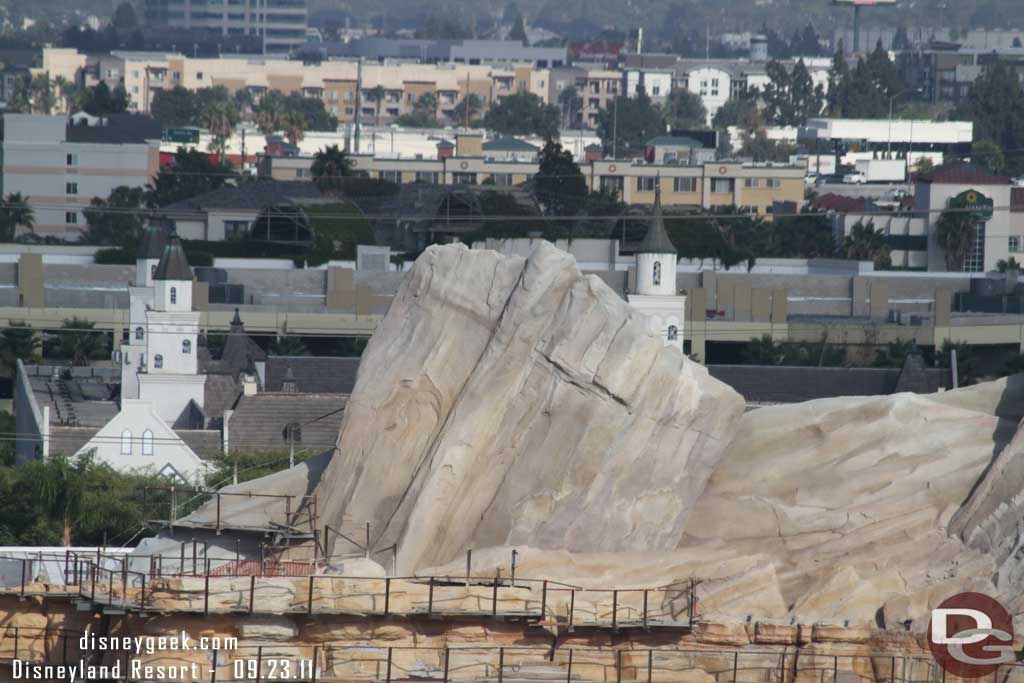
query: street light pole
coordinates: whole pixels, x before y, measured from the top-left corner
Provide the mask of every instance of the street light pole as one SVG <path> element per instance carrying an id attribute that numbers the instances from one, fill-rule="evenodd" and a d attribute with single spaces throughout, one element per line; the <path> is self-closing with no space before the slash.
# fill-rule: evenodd
<path id="1" fill-rule="evenodd" d="M 617 93 L 613 101 L 613 151 L 612 158 L 617 159 L 617 111 L 618 97 Z"/>

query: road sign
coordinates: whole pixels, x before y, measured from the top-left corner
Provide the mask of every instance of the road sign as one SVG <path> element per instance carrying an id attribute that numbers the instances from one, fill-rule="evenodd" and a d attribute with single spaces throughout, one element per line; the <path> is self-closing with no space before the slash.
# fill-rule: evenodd
<path id="1" fill-rule="evenodd" d="M 162 130 L 162 142 L 183 143 L 198 144 L 200 139 L 199 129 L 195 128 L 166 128 Z"/>

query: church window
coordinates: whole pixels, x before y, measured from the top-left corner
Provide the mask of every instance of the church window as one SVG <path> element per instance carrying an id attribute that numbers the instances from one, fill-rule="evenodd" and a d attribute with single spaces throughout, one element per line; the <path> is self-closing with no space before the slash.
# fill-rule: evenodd
<path id="1" fill-rule="evenodd" d="M 140 326 L 136 328 L 135 333 L 135 339 L 138 340 L 143 340 L 144 338 L 144 331 L 143 327 Z"/>
<path id="2" fill-rule="evenodd" d="M 121 440 L 120 453 L 124 455 L 131 455 L 132 451 L 132 435 L 130 430 L 126 429 L 121 433 Z"/>
<path id="3" fill-rule="evenodd" d="M 176 304 L 177 300 L 177 294 L 176 287 L 171 287 L 170 290 L 170 303 L 172 304 Z"/>
<path id="4" fill-rule="evenodd" d="M 182 345 L 182 354 L 191 354 L 192 350 L 191 340 L 183 340 Z"/>
<path id="5" fill-rule="evenodd" d="M 163 368 L 163 357 L 160 353 L 154 356 L 154 367 L 158 369 Z"/>
<path id="6" fill-rule="evenodd" d="M 151 267 L 151 278 L 156 276 L 155 275 L 157 267 L 157 264 L 153 264 Z"/>
<path id="7" fill-rule="evenodd" d="M 153 432 L 148 429 L 143 432 L 142 439 L 142 455 L 154 455 L 154 445 Z"/>
<path id="8" fill-rule="evenodd" d="M 660 261 L 656 261 L 653 266 L 653 285 L 658 286 L 661 284 L 661 265 Z"/>
<path id="9" fill-rule="evenodd" d="M 678 327 L 674 325 L 670 325 L 668 328 L 668 334 L 667 336 L 669 341 L 676 341 L 678 338 Z"/>

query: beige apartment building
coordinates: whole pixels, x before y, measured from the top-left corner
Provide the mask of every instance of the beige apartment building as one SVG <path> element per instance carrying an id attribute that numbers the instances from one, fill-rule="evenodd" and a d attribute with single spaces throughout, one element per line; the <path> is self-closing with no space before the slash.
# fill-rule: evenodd
<path id="1" fill-rule="evenodd" d="M 425 93 L 435 93 L 438 102 L 437 115 L 451 116 L 460 102 L 469 94 L 479 97 L 485 109 L 501 97 L 520 92 L 533 92 L 545 102 L 549 100 L 549 70 L 521 64 L 499 66 L 448 63 L 432 64 L 391 61 L 360 64 L 357 60 L 329 61 L 308 65 L 302 62 L 269 56 L 222 56 L 218 58 L 193 58 L 180 54 L 119 51 L 111 54 L 121 62 L 120 72 L 136 111 L 148 112 L 156 92 L 178 86 L 191 90 L 224 85 L 230 92 L 246 89 L 257 99 L 270 90 L 321 98 L 327 110 L 344 123 L 355 121 L 358 105 L 362 121 L 386 123 L 412 111 L 417 100 Z M 49 72 L 51 78 L 62 76 L 72 82 L 82 82 L 86 58 L 73 49 L 45 48 L 41 71 Z M 381 101 L 377 101 L 378 87 L 384 91 Z M 361 82 L 361 98 L 356 96 L 357 85 Z"/>

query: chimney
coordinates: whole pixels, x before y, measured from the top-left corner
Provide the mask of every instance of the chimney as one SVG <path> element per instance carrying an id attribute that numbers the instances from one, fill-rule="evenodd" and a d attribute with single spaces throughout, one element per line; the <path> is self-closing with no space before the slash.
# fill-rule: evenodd
<path id="1" fill-rule="evenodd" d="M 286 369 L 286 374 L 283 380 L 281 390 L 282 393 L 295 394 L 299 393 L 298 383 L 290 366 Z"/>
<path id="2" fill-rule="evenodd" d="M 255 375 L 249 374 L 243 374 L 243 396 L 253 396 L 257 394 L 258 390 L 258 384 Z"/>
<path id="3" fill-rule="evenodd" d="M 470 133 L 460 133 L 456 135 L 456 156 L 461 157 L 477 157 L 482 156 L 482 135 Z"/>

